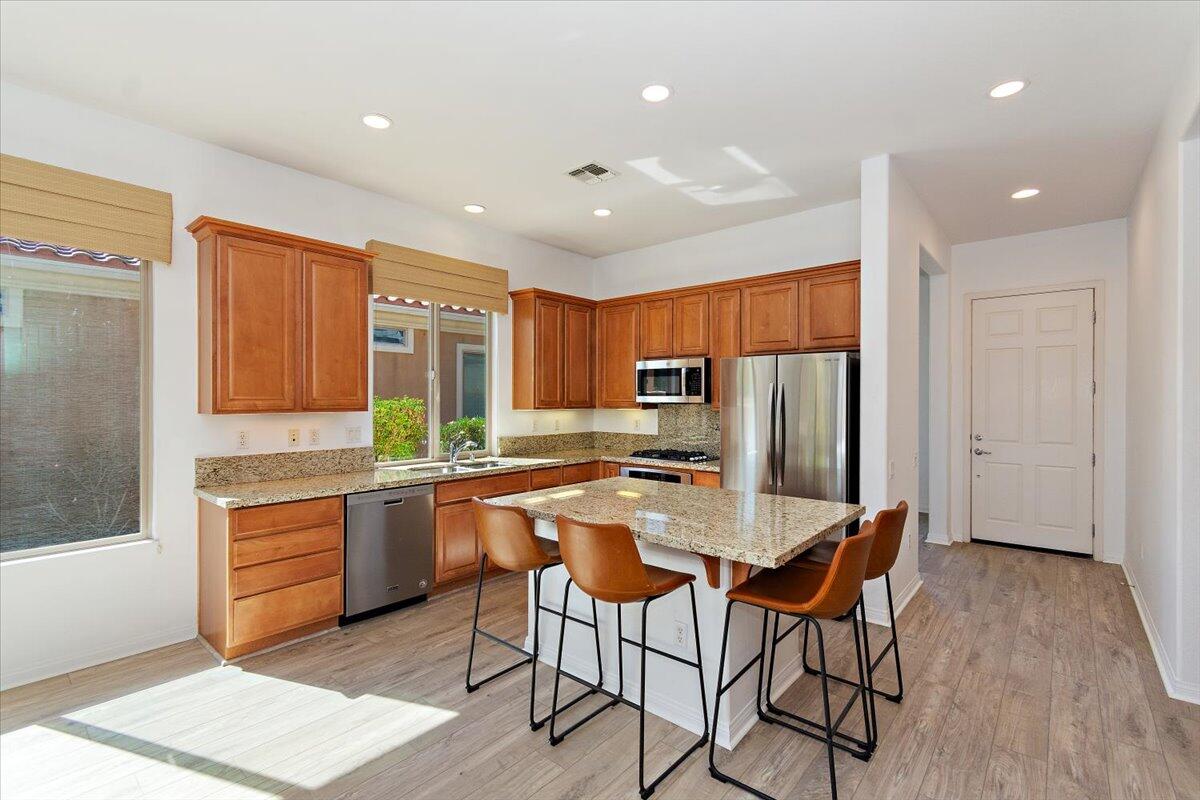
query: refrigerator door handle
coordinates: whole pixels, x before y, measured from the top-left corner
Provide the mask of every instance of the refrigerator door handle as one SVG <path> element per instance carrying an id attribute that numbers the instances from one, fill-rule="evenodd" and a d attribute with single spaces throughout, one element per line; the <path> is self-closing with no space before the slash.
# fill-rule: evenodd
<path id="1" fill-rule="evenodd" d="M 779 465 L 777 471 L 778 485 L 782 486 L 785 482 L 785 455 L 787 451 L 786 412 L 786 404 L 785 385 L 781 382 L 779 390 L 779 404 L 778 419 L 779 439 L 778 443 L 774 448 Z"/>
<path id="2" fill-rule="evenodd" d="M 769 419 L 770 419 L 768 440 L 769 444 L 768 461 L 770 465 L 770 483 L 773 491 L 777 489 L 776 472 L 777 466 L 775 442 L 776 438 L 776 427 L 777 423 L 775 383 L 772 381 L 769 385 Z"/>

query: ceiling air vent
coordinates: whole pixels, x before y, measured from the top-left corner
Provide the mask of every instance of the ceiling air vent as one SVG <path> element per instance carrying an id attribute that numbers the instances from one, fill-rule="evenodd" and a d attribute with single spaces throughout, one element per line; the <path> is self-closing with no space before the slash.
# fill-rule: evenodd
<path id="1" fill-rule="evenodd" d="M 613 179 L 620 174 L 594 162 L 593 162 L 581 166 L 566 173 L 567 175 L 587 184 L 595 184 Z"/>

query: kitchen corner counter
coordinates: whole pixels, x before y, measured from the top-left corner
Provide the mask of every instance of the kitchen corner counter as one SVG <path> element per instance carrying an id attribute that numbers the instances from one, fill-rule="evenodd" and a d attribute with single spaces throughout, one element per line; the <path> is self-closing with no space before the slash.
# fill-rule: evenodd
<path id="1" fill-rule="evenodd" d="M 196 487 L 193 492 L 198 498 L 222 508 L 233 509 L 312 499 L 407 486 L 493 476 L 533 469 L 601 461 L 613 463 L 628 463 L 692 471 L 719 472 L 719 461 L 691 463 L 639 458 L 617 454 L 609 450 L 573 450 L 519 457 L 499 457 L 507 466 L 483 470 L 445 475 L 420 474 L 400 467 L 387 467 L 315 476 Z"/>
<path id="2" fill-rule="evenodd" d="M 590 523 L 622 523 L 630 528 L 635 538 L 649 544 L 771 568 L 778 567 L 865 514 L 864 506 L 795 497 L 749 493 L 736 490 L 707 488 L 618 477 L 488 499 L 490 504 L 522 507 L 534 518 L 552 523 L 558 514 Z"/>

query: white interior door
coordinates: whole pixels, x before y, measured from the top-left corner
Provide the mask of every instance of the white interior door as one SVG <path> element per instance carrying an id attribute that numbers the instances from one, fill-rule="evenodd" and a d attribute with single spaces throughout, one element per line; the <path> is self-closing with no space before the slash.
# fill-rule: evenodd
<path id="1" fill-rule="evenodd" d="M 1093 552 L 1093 382 L 1094 296 L 1091 288 L 976 300 L 972 302 L 972 418 L 971 442 L 972 538 L 1079 553 Z"/>

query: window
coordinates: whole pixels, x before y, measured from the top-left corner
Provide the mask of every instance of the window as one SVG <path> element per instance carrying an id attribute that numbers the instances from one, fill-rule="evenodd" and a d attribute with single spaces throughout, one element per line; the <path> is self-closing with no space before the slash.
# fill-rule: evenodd
<path id="1" fill-rule="evenodd" d="M 136 539 L 147 535 L 146 395 L 148 263 L 132 258 L 0 237 L 0 555 L 3 559 Z"/>
<path id="2" fill-rule="evenodd" d="M 374 381 L 374 442 L 377 460 L 387 462 L 434 458 L 447 454 L 452 442 L 474 442 L 469 451 L 487 451 L 489 439 L 488 409 L 489 403 L 488 333 L 491 314 L 480 310 L 409 299 L 376 295 L 374 301 L 373 367 Z M 429 437 L 430 430 L 438 430 L 438 437 Z"/>

